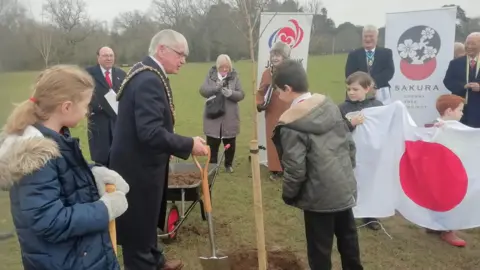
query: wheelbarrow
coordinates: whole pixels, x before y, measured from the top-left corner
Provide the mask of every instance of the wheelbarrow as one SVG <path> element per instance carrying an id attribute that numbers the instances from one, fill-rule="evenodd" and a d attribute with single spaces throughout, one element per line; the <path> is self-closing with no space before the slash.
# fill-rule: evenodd
<path id="1" fill-rule="evenodd" d="M 199 179 L 193 185 L 171 185 L 169 184 L 166 198 L 170 208 L 167 211 L 163 234 L 158 234 L 158 238 L 162 239 L 165 244 L 176 239 L 179 229 L 198 203 L 199 204 L 201 213 L 202 220 L 206 222 L 206 217 L 204 209 L 204 204 L 202 199 L 201 184 L 201 178 L 199 173 Z M 197 164 L 193 162 L 188 163 L 170 163 L 170 174 L 183 173 L 192 173 L 200 171 Z M 212 189 L 219 171 L 220 165 L 224 158 L 225 152 L 230 146 L 228 143 L 225 147 L 220 159 L 218 160 L 217 164 L 209 164 L 208 176 L 210 193 L 212 193 Z M 180 206 L 180 210 L 177 204 L 178 202 Z"/>

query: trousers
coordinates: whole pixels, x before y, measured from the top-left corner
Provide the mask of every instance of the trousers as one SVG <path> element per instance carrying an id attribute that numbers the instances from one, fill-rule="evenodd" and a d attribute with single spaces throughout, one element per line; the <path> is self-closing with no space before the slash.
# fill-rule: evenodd
<path id="1" fill-rule="evenodd" d="M 211 156 L 210 163 L 217 163 L 218 161 L 218 156 L 220 144 L 223 142 L 224 146 L 228 144 L 230 144 L 230 148 L 226 150 L 224 163 L 225 167 L 231 167 L 233 164 L 236 146 L 236 138 L 223 138 L 223 139 L 211 137 L 207 136 L 207 137 L 206 141 L 211 150 Z"/>
<path id="2" fill-rule="evenodd" d="M 308 260 L 311 270 L 332 270 L 331 254 L 333 247 L 334 236 L 336 236 L 338 250 L 341 256 L 342 270 L 364 270 L 360 258 L 360 253 L 357 230 L 352 208 L 344 211 L 331 213 L 323 213 L 304 211 L 305 228 L 307 241 L 307 248 Z"/>
<path id="3" fill-rule="evenodd" d="M 124 263 L 125 270 L 157 270 L 161 269 L 164 265 L 166 261 L 162 251 L 156 246 L 147 247 L 143 249 L 127 247 L 128 246 L 122 246 L 123 259 Z"/>

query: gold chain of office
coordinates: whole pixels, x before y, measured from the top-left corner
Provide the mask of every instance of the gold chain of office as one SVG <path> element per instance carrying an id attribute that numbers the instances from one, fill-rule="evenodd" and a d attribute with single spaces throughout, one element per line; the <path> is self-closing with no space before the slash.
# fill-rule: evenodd
<path id="1" fill-rule="evenodd" d="M 153 72 L 160 78 L 162 82 L 165 87 L 165 92 L 167 96 L 170 109 L 172 117 L 173 125 L 175 124 L 175 107 L 173 101 L 172 95 L 172 91 L 168 82 L 167 84 L 167 80 L 164 74 L 156 69 L 152 67 L 139 62 L 134 65 L 129 71 L 127 76 L 121 85 L 116 98 L 118 102 L 119 101 L 123 93 L 124 89 L 128 83 L 133 77 L 142 72 L 147 70 Z M 141 67 L 137 69 L 134 69 L 138 66 L 136 65 L 141 65 Z M 131 71 L 134 70 L 133 72 Z"/>

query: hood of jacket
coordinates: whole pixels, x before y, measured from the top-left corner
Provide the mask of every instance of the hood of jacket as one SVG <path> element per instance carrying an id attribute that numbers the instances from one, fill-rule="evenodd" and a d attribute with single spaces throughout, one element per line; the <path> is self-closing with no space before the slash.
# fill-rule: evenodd
<path id="1" fill-rule="evenodd" d="M 49 160 L 56 158 L 60 156 L 60 151 L 57 143 L 53 139 L 47 138 L 36 128 L 29 125 L 21 135 L 12 134 L 8 135 L 4 134 L 5 133 L 0 134 L 0 189 L 9 189 L 15 182 L 20 180 L 24 176 L 32 173 L 46 165 Z"/>
<path id="2" fill-rule="evenodd" d="M 338 116 L 340 113 L 336 104 L 329 98 L 320 94 L 314 94 L 309 98 L 304 100 L 303 102 L 295 104 L 282 114 L 279 120 L 279 125 L 283 125 L 294 130 L 302 132 L 320 135 L 325 133 L 332 129 L 339 119 Z"/>

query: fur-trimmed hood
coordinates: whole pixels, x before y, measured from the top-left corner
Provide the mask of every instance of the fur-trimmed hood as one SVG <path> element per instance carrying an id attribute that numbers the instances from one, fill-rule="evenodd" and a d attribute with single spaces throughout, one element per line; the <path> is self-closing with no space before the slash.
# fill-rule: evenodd
<path id="1" fill-rule="evenodd" d="M 14 182 L 18 181 L 24 176 L 30 174 L 44 166 L 50 160 L 59 157 L 61 154 L 57 143 L 53 140 L 44 136 L 38 129 L 33 126 L 28 126 L 25 130 L 22 135 L 13 135 L 0 134 L 0 189 L 9 189 Z"/>
<path id="2" fill-rule="evenodd" d="M 294 105 L 291 107 L 281 115 L 278 125 L 283 125 L 295 130 L 308 133 L 317 134 L 322 134 L 332 129 L 338 119 L 342 117 L 337 117 L 340 113 L 339 109 L 331 99 L 321 94 L 313 94 L 310 98 L 306 99 L 302 102 Z"/>

